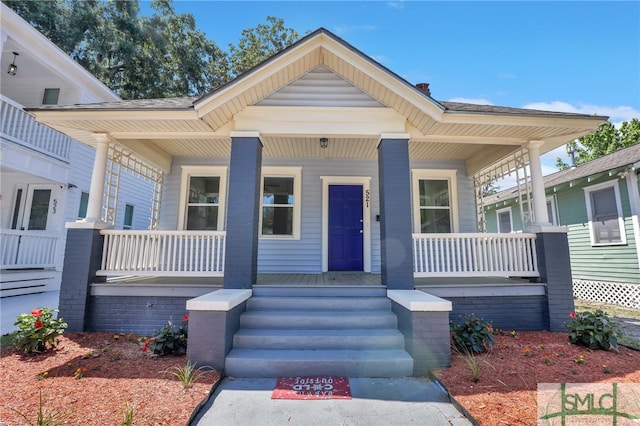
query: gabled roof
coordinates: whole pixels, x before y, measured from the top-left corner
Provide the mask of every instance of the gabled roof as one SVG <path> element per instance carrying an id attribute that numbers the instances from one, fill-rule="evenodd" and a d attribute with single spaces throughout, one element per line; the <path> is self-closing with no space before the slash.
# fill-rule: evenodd
<path id="1" fill-rule="evenodd" d="M 265 156 L 328 156 L 342 158 L 375 158 L 380 133 L 404 133 L 410 136 L 410 154 L 412 158 L 465 161 L 469 175 L 518 149 L 530 140 L 545 141 L 541 151 L 545 152 L 594 130 L 606 117 L 437 101 L 404 79 L 325 29 L 320 28 L 235 79 L 200 98 L 130 101 L 36 109 L 32 111 L 40 121 L 92 144 L 91 132 L 108 133 L 114 138 L 133 149 L 145 145 L 157 156 L 162 156 L 165 169 L 173 156 L 222 155 L 229 150 L 230 131 L 260 131 Z M 331 84 L 313 93 L 313 85 L 320 73 L 330 73 Z M 320 136 L 333 139 L 329 150 L 320 151 L 313 142 Z M 291 101 L 296 95 L 307 102 Z M 281 94 L 284 102 L 273 101 Z"/>
<path id="2" fill-rule="evenodd" d="M 551 188 L 575 181 L 594 176 L 602 173 L 619 170 L 633 166 L 640 161 L 640 143 L 631 146 L 603 156 L 569 169 L 563 170 L 543 177 L 545 189 Z M 484 198 L 484 204 L 489 205 L 511 199 L 517 197 L 517 187 L 513 187 Z"/>

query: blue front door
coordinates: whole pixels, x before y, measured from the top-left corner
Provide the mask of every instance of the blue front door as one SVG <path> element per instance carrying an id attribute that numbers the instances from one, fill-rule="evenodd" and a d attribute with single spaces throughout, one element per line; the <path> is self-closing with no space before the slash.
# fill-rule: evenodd
<path id="1" fill-rule="evenodd" d="M 329 224 L 328 247 L 328 269 L 334 271 L 363 271 L 363 187 L 359 185 L 329 185 Z"/>

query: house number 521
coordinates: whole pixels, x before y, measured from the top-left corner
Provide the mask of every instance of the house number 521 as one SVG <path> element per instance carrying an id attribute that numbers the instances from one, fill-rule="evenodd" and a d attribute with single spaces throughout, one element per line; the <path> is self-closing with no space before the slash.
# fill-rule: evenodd
<path id="1" fill-rule="evenodd" d="M 369 208 L 370 196 L 370 192 L 369 190 L 365 190 L 365 196 L 366 208 Z"/>

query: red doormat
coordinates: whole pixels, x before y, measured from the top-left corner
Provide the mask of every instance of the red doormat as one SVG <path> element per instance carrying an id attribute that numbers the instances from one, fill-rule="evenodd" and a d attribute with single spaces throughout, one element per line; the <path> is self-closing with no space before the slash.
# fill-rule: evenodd
<path id="1" fill-rule="evenodd" d="M 348 377 L 315 376 L 317 377 L 306 377 L 278 378 L 275 388 L 270 399 L 286 399 L 307 400 L 330 399 L 351 399 L 351 393 Z"/>

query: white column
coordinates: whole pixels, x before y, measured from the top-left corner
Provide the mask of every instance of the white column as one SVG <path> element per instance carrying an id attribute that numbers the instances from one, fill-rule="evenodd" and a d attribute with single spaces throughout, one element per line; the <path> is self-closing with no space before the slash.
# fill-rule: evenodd
<path id="1" fill-rule="evenodd" d="M 529 157 L 530 175 L 532 183 L 532 199 L 534 218 L 534 225 L 550 225 L 546 203 L 546 197 L 543 179 L 542 168 L 540 160 L 540 153 L 539 149 L 543 145 L 544 141 L 529 141 L 529 143 L 525 145 L 528 151 Z"/>
<path id="2" fill-rule="evenodd" d="M 95 134 L 93 135 L 97 142 L 96 147 L 96 152 L 92 175 L 87 209 L 86 222 L 102 222 L 101 218 L 102 204 L 104 192 L 109 143 L 107 134 Z"/>

